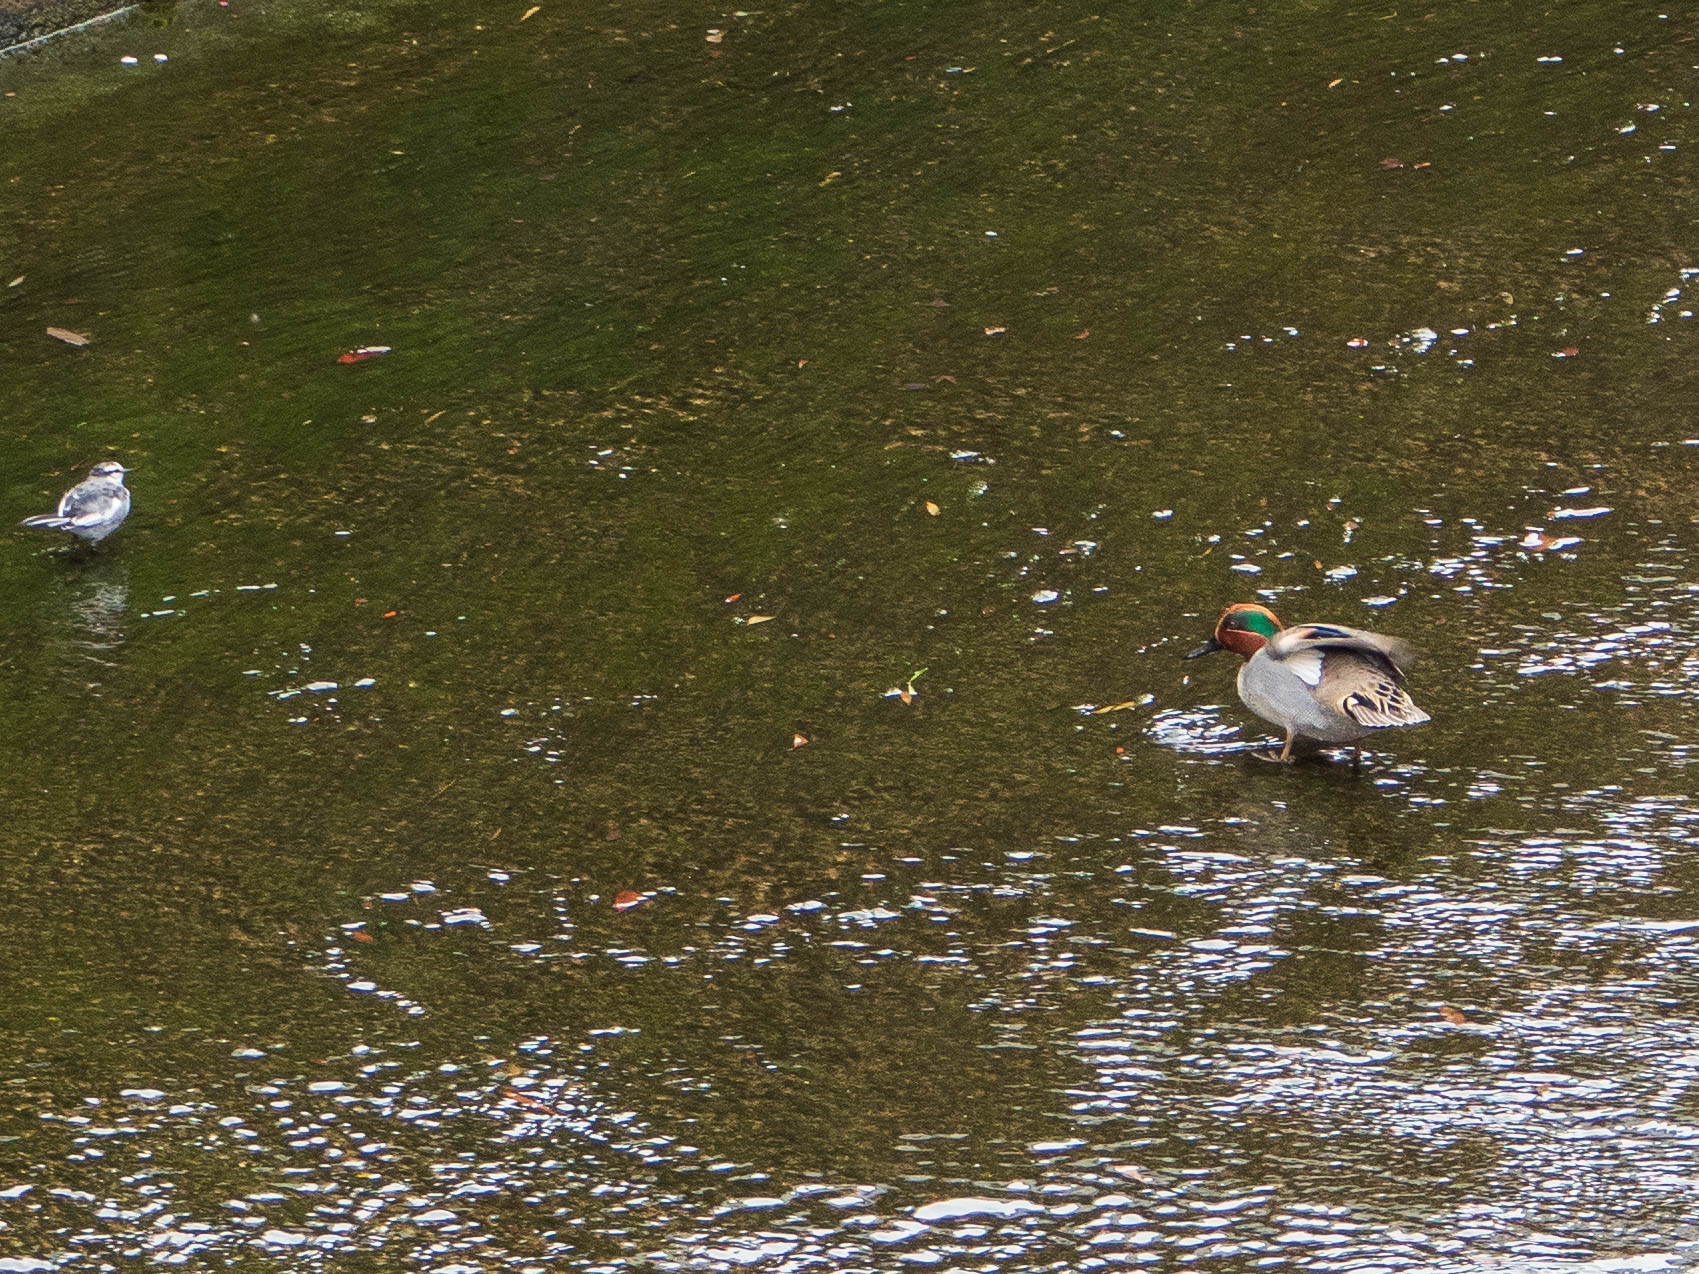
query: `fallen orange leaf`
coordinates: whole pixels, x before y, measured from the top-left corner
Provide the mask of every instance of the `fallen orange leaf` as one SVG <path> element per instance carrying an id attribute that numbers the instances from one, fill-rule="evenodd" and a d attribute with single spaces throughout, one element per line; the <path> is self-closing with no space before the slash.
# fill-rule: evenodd
<path id="1" fill-rule="evenodd" d="M 925 507 L 928 514 L 932 516 L 938 516 L 940 513 L 940 508 L 935 502 L 927 501 Z"/>
<path id="2" fill-rule="evenodd" d="M 1459 1010 L 1451 1006 L 1441 1006 L 1439 1013 L 1448 1022 L 1454 1025 L 1461 1025 L 1467 1022 L 1466 1016 Z"/>
<path id="3" fill-rule="evenodd" d="M 808 738 L 799 733 L 793 733 L 793 738 L 791 746 L 793 751 L 794 750 L 808 744 L 809 740 Z"/>
<path id="4" fill-rule="evenodd" d="M 617 911 L 625 911 L 640 905 L 644 900 L 643 894 L 630 890 L 624 890 L 617 894 L 612 906 Z"/>

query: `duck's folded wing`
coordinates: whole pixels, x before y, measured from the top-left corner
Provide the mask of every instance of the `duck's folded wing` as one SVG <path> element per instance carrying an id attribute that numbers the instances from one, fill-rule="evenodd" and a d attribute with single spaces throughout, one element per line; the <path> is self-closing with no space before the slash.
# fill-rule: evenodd
<path id="1" fill-rule="evenodd" d="M 1339 710 L 1363 727 L 1374 728 L 1417 725 L 1430 720 L 1430 716 L 1416 705 L 1404 688 L 1389 677 L 1362 676 L 1343 689 L 1337 700 Z"/>

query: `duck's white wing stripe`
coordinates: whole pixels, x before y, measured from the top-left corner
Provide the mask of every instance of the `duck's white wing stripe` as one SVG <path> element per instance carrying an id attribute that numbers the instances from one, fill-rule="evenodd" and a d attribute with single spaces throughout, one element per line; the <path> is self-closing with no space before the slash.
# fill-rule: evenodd
<path id="1" fill-rule="evenodd" d="M 1307 649 L 1297 651 L 1280 660 L 1281 667 L 1291 672 L 1312 688 L 1318 686 L 1321 680 L 1323 671 L 1323 652 L 1318 649 Z"/>

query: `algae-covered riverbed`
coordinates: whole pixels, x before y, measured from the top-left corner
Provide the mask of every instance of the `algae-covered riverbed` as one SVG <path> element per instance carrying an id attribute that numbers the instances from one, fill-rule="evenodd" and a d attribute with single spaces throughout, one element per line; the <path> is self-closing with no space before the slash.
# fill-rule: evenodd
<path id="1" fill-rule="evenodd" d="M 672 5 L 179 3 L 0 60 L 0 499 L 15 524 L 108 457 L 129 467 L 135 511 L 91 554 L 16 528 L 0 553 L 5 978 L 0 979 L 0 1259 L 7 1268 L 809 1270 L 1684 1268 L 1690 1261 L 1699 897 L 1688 772 L 1699 716 L 1694 689 L 1693 12 L 1578 3 L 1551 10 L 883 3 L 712 12 Z M 1248 756 L 1271 733 L 1236 701 L 1230 657 L 1183 663 L 1229 601 L 1400 634 L 1422 651 L 1409 687 L 1433 722 L 1369 740 L 1364 763 L 1272 767 Z"/>

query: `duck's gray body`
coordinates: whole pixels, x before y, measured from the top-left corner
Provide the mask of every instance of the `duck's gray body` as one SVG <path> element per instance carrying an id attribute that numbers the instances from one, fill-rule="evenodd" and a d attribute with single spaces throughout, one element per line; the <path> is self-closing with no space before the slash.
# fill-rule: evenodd
<path id="1" fill-rule="evenodd" d="M 1242 665 L 1237 681 L 1240 698 L 1255 714 L 1287 731 L 1292 745 L 1354 743 L 1378 728 L 1418 725 L 1431 718 L 1415 704 L 1402 686 L 1403 673 L 1415 660 L 1414 650 L 1403 640 L 1340 625 L 1316 624 L 1284 629 L 1273 636 Z"/>
<path id="2" fill-rule="evenodd" d="M 21 526 L 62 530 L 91 543 L 97 543 L 117 529 L 127 517 L 131 508 L 131 493 L 124 483 L 125 468 L 117 461 L 103 461 L 94 466 L 88 479 L 74 486 L 62 496 L 55 513 L 31 516 L 22 520 Z"/>

